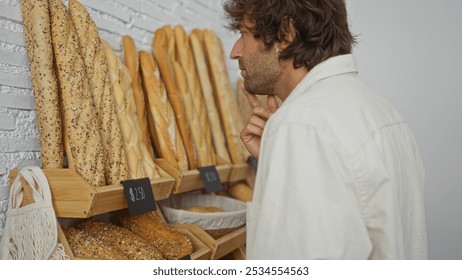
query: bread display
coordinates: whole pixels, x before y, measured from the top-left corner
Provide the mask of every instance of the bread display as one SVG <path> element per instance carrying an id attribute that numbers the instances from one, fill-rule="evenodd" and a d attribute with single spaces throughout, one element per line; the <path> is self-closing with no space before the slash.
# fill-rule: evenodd
<path id="1" fill-rule="evenodd" d="M 74 226 L 78 230 L 82 230 L 87 234 L 114 248 L 117 248 L 125 257 L 125 259 L 134 260 L 159 260 L 163 259 L 162 254 L 146 240 L 126 229 L 107 222 L 99 221 L 92 219 L 87 219 Z"/>
<path id="2" fill-rule="evenodd" d="M 179 232 L 174 231 L 161 221 L 161 220 L 154 212 L 148 213 L 136 216 L 122 217 L 121 220 L 122 225 L 130 230 L 130 231 L 146 240 L 155 248 L 162 253 L 165 259 L 171 260 L 178 259 L 184 256 L 189 255 L 193 252 L 193 246 L 189 237 Z"/>
<path id="3" fill-rule="evenodd" d="M 35 113 L 39 133 L 42 168 L 63 168 L 64 152 L 62 140 L 62 125 L 59 98 L 57 75 L 54 66 L 51 26 L 50 22 L 48 0 L 22 0 L 21 5 L 27 53 L 31 75 L 35 106 Z"/>
<path id="4" fill-rule="evenodd" d="M 204 44 L 208 57 L 209 73 L 214 87 L 214 91 L 223 126 L 232 163 L 236 164 L 246 162 L 246 151 L 240 139 L 240 133 L 239 124 L 243 122 L 239 118 L 237 105 L 235 96 L 234 96 L 230 82 L 223 50 L 222 45 L 220 40 L 213 31 L 208 29 L 204 31 Z"/>
<path id="5" fill-rule="evenodd" d="M 143 141 L 149 151 L 152 149 L 151 142 L 149 135 L 146 110 L 146 104 L 145 95 L 143 92 L 141 84 L 141 79 L 139 74 L 140 68 L 139 58 L 135 43 L 131 36 L 125 35 L 123 38 L 123 44 L 125 64 L 130 72 L 133 82 L 132 84 L 134 97 L 136 102 L 136 109 L 138 118 L 142 131 Z"/>
<path id="6" fill-rule="evenodd" d="M 121 218 L 114 224 L 96 220 L 110 216 L 101 216 L 113 211 L 127 209 L 127 199 L 121 181 L 149 177 L 157 204 L 190 191 L 205 188 L 197 168 L 216 164 L 220 181 L 238 180 L 247 174 L 247 165 L 230 166 L 234 163 L 243 163 L 245 158 L 235 140 L 240 141 L 235 129 L 239 125 L 237 105 L 230 100 L 236 96 L 228 89 L 226 68 L 221 45 L 216 35 L 196 29 L 188 35 L 182 25 L 166 25 L 156 30 L 150 47 L 141 37 L 122 36 L 122 49 L 115 46 L 119 33 L 100 31 L 90 14 L 100 9 L 96 7 L 87 8 L 77 0 L 23 0 L 21 4 L 24 21 L 24 29 L 35 100 L 37 125 L 40 133 L 41 160 L 53 194 L 53 206 L 61 222 L 74 224 L 58 230 L 67 252 L 79 259 L 131 260 L 175 260 L 188 255 L 196 259 L 214 258 L 215 253 L 233 250 L 244 242 L 245 202 L 251 199 L 251 190 L 234 185 L 222 190 L 238 200 L 223 202 L 219 195 L 210 195 L 210 200 L 221 200 L 210 204 L 200 201 L 175 208 L 184 215 L 176 222 L 194 226 L 172 230 L 166 223 L 161 211 Z M 215 243 L 208 237 L 207 232 L 215 238 L 229 233 L 241 227 L 240 233 Z M 212 217 L 205 225 L 190 221 L 189 215 L 193 218 Z M 134 39 L 144 47 L 153 49 L 137 51 Z M 109 37 L 112 47 L 100 35 Z"/>
<path id="7" fill-rule="evenodd" d="M 115 110 L 114 101 L 110 79 L 105 56 L 102 46 L 100 37 L 96 26 L 85 7 L 76 0 L 69 0 L 69 14 L 75 25 L 80 44 L 80 48 L 84 63 L 86 72 L 86 76 L 90 85 L 90 89 L 96 109 L 95 111 L 97 119 L 100 122 L 102 147 L 104 152 L 104 156 L 106 183 L 110 185 L 115 184 L 127 179 L 128 174 L 127 165 L 127 160 L 124 148 L 123 139 L 121 134 L 120 127 Z"/>
<path id="8" fill-rule="evenodd" d="M 189 36 L 190 44 L 194 55 L 194 59 L 203 95 L 206 106 L 206 110 L 212 133 L 213 143 L 217 157 L 217 164 L 229 164 L 231 161 L 227 148 L 219 113 L 215 101 L 212 84 L 208 73 L 207 62 L 207 57 L 205 54 L 203 43 L 203 36 L 202 31 L 198 29 L 194 29 Z"/>
<path id="9" fill-rule="evenodd" d="M 78 38 L 74 23 L 68 15 L 66 8 L 61 0 L 49 0 L 50 7 L 52 38 L 60 89 L 62 104 L 65 143 L 66 153 L 70 168 L 74 169 L 85 180 L 92 186 L 102 186 L 106 185 L 104 173 L 104 160 L 100 134 L 101 129 L 97 120 L 95 112 L 95 108 L 86 75 L 86 71 L 82 56 L 80 52 L 80 47 Z"/>
<path id="10" fill-rule="evenodd" d="M 178 64 L 181 66 L 182 70 L 177 66 L 178 70 L 176 71 L 183 72 L 186 80 L 183 87 L 190 97 L 190 109 L 187 104 L 188 113 L 188 117 L 191 121 L 192 131 L 198 154 L 200 166 L 204 166 L 216 164 L 216 157 L 213 145 L 212 134 L 206 108 L 199 81 L 192 52 L 187 35 L 184 29 L 180 24 L 174 27 L 175 47 L 175 51 Z M 180 82 L 177 78 L 177 83 L 180 84 Z"/>
<path id="11" fill-rule="evenodd" d="M 175 82 L 171 58 L 167 52 L 169 44 L 169 30 L 164 27 L 156 30 L 153 42 L 153 54 L 159 68 L 161 77 L 167 91 L 168 98 L 173 108 L 178 126 L 183 142 L 185 148 L 189 166 L 189 169 L 197 169 L 196 160 L 196 156 L 193 144 L 193 142 L 189 140 L 192 139 L 191 130 L 188 123 L 184 101 L 182 95 L 181 95 Z"/>

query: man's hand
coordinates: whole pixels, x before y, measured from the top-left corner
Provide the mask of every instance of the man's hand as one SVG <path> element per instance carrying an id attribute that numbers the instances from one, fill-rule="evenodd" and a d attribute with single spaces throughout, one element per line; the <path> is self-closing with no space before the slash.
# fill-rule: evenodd
<path id="1" fill-rule="evenodd" d="M 266 123 L 269 118 L 278 108 L 276 97 L 273 95 L 268 95 L 267 100 L 267 108 L 262 107 L 260 102 L 255 95 L 250 93 L 245 90 L 244 86 L 242 86 L 242 89 L 247 98 L 249 103 L 252 108 L 252 114 L 248 121 L 246 125 L 241 132 L 240 137 L 243 142 L 250 153 L 255 159 L 258 159 L 259 155 L 261 139 Z"/>

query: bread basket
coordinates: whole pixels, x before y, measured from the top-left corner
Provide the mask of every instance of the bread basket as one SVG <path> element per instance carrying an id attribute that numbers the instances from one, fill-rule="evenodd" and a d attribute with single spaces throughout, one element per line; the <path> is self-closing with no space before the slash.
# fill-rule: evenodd
<path id="1" fill-rule="evenodd" d="M 167 221 L 172 224 L 195 224 L 199 226 L 212 236 L 213 238 L 217 239 L 245 225 L 246 219 L 246 204 L 238 200 L 231 198 L 217 195 L 195 194 L 186 194 L 182 195 L 177 195 L 158 202 Z M 206 207 L 212 206 L 220 208 L 225 212 L 215 212 L 201 213 L 184 210 L 181 208 L 186 208 L 193 207 L 198 205 Z"/>

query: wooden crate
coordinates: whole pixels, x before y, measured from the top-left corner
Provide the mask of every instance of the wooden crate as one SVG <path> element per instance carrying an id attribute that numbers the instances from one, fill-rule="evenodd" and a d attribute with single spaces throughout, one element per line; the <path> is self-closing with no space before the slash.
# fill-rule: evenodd
<path id="1" fill-rule="evenodd" d="M 179 171 L 162 159 L 155 159 L 155 163 L 161 168 L 167 172 L 175 181 L 173 189 L 171 194 L 177 194 L 205 188 L 204 187 L 204 184 L 198 170 L 190 170 L 183 172 Z M 219 176 L 222 183 L 228 182 L 230 173 L 232 169 L 232 165 L 217 165 L 216 168 Z"/>
<path id="2" fill-rule="evenodd" d="M 246 240 L 246 227 L 244 226 L 218 239 L 215 239 L 202 229 L 198 226 L 193 224 L 169 224 L 170 228 L 175 229 L 187 229 L 195 235 L 205 243 L 211 250 L 211 259 L 214 260 L 220 259 L 232 252 L 241 248 L 245 244 Z"/>
<path id="3" fill-rule="evenodd" d="M 128 207 L 125 196 L 123 186 L 120 184 L 97 187 L 90 186 L 84 179 L 73 170 L 69 169 L 42 169 L 49 182 L 52 198 L 53 206 L 57 217 L 72 218 L 86 218 L 96 215 L 118 210 L 123 209 Z M 155 178 L 151 183 L 152 189 L 156 200 L 161 200 L 169 197 L 172 191 L 175 180 L 166 172 L 159 168 L 160 178 Z M 16 169 L 12 169 L 9 174 L 11 184 L 19 171 Z"/>

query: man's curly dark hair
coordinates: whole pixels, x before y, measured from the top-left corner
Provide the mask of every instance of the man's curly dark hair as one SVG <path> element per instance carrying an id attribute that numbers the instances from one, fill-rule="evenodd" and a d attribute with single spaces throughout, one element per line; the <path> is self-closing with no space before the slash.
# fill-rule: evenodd
<path id="1" fill-rule="evenodd" d="M 294 26 L 296 34 L 294 39 L 286 49 L 281 52 L 279 58 L 283 60 L 293 58 L 294 68 L 305 67 L 309 70 L 326 59 L 334 56 L 351 53 L 352 47 L 356 42 L 355 36 L 351 34 L 348 24 L 345 0 L 229 0 L 224 3 L 224 8 L 227 13 L 228 29 L 233 30 L 239 30 L 242 26 L 245 18 L 255 24 L 250 30 L 256 39 L 262 39 L 265 45 L 269 49 L 273 47 L 275 43 L 286 42 L 290 29 L 290 22 Z"/>

